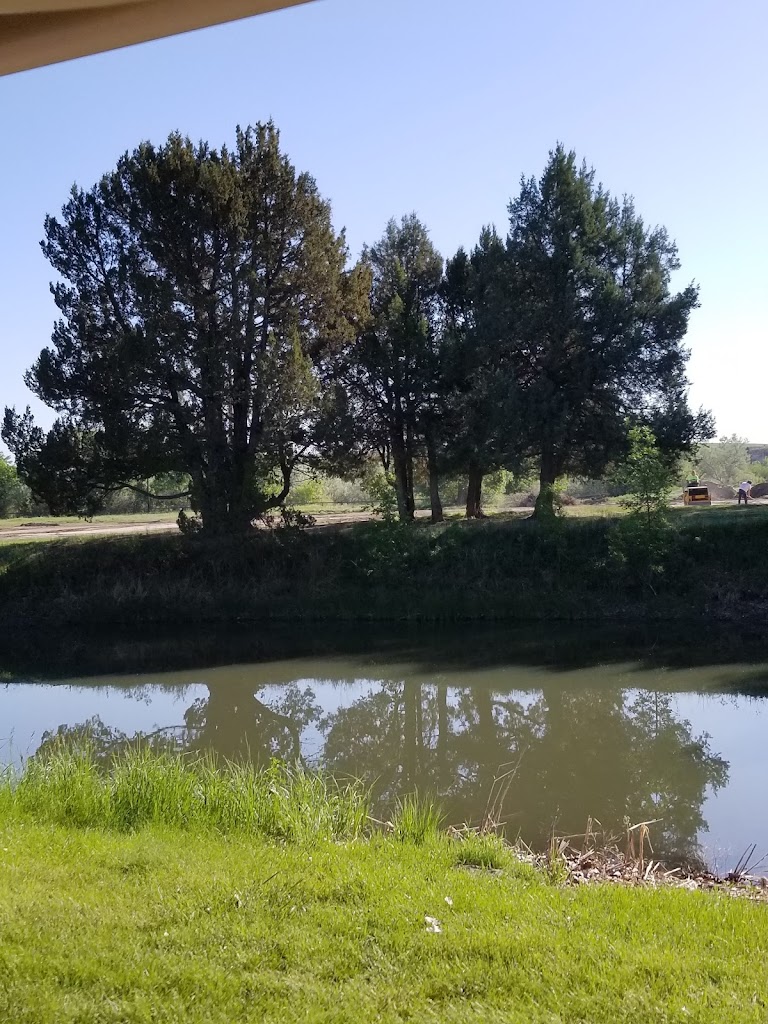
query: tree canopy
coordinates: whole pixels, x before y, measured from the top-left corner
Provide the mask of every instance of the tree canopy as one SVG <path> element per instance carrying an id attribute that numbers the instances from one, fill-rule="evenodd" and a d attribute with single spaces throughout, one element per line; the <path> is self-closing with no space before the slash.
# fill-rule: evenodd
<path id="1" fill-rule="evenodd" d="M 694 284 L 672 293 L 671 276 L 680 267 L 676 248 L 664 228 L 647 228 L 630 199 L 616 200 L 596 181 L 595 172 L 559 146 L 552 152 L 541 178 L 523 180 L 518 197 L 511 202 L 507 254 L 509 279 L 508 308 L 511 354 L 524 407 L 523 419 L 539 465 L 540 491 L 538 510 L 551 509 L 554 481 L 565 472 L 597 475 L 626 450 L 626 421 L 653 426 L 656 437 L 672 451 L 687 451 L 698 436 L 711 430 L 707 416 L 694 414 L 687 408 L 685 367 L 689 354 L 683 345 L 690 314 L 698 304 L 698 291 Z"/>
<path id="2" fill-rule="evenodd" d="M 24 514 L 29 510 L 30 498 L 28 489 L 20 479 L 16 469 L 0 452 L 0 518 Z"/>
<path id="3" fill-rule="evenodd" d="M 482 480 L 488 474 L 537 466 L 540 488 L 537 513 L 552 512 L 555 481 L 564 474 L 599 476 L 628 453 L 628 427 L 648 427 L 669 465 L 712 433 L 711 417 L 688 407 L 684 337 L 699 294 L 694 284 L 673 291 L 678 251 L 663 227 L 648 228 L 629 199 L 616 200 L 596 180 L 595 172 L 558 145 L 539 179 L 525 178 L 510 203 L 507 237 L 486 226 L 473 250 L 460 249 L 446 265 L 415 213 L 391 222 L 355 266 L 311 175 L 297 172 L 281 150 L 277 128 L 271 123 L 237 131 L 234 147 L 217 150 L 174 134 L 160 147 L 144 142 L 87 192 L 75 186 L 59 218 L 47 218 L 42 248 L 58 278 L 51 288 L 60 313 L 51 341 L 26 376 L 27 385 L 60 417 L 47 434 L 28 415 L 7 409 L 2 432 L 22 477 L 52 511 L 93 513 L 112 490 L 164 478 L 190 481 L 167 498 L 189 497 L 206 530 L 238 532 L 286 501 L 294 469 L 301 463 L 358 475 L 376 459 L 395 493 L 401 520 L 414 518 L 414 479 L 428 478 L 433 520 L 442 518 L 439 476 L 467 478 L 467 515 L 481 515 Z"/>
<path id="4" fill-rule="evenodd" d="M 361 309 L 354 272 L 348 272 L 345 239 L 332 228 L 330 208 L 307 173 L 298 173 L 280 149 L 278 130 L 270 123 L 238 131 L 234 148 L 217 150 L 174 134 L 159 148 L 146 142 L 120 159 L 117 168 L 87 192 L 75 187 L 59 218 L 46 219 L 43 251 L 60 278 L 51 288 L 61 316 L 54 328 L 51 346 L 43 351 L 25 379 L 33 392 L 58 412 L 60 419 L 47 437 L 7 411 L 3 436 L 40 497 L 76 511 L 95 506 L 106 490 L 165 472 L 189 473 L 193 506 L 201 512 L 205 528 L 237 531 L 286 498 L 293 468 L 313 443 L 312 426 L 323 409 L 322 365 L 350 334 Z M 64 490 L 56 478 L 67 461 L 77 468 Z"/>
<path id="5" fill-rule="evenodd" d="M 702 445 L 697 454 L 696 463 L 697 469 L 702 479 L 727 487 L 735 487 L 750 476 L 753 470 L 753 465 L 749 456 L 747 439 L 734 434 L 730 436 L 723 436 L 715 443 Z"/>
<path id="6" fill-rule="evenodd" d="M 351 432 L 358 442 L 377 451 L 396 491 L 400 519 L 407 520 L 414 516 L 414 460 L 425 444 L 434 457 L 434 436 L 440 373 L 440 295 L 444 261 L 430 240 L 427 229 L 414 214 L 389 222 L 381 239 L 363 251 L 362 261 L 370 275 L 370 317 L 348 354 L 343 374 L 352 406 L 356 411 Z M 441 518 L 441 512 L 435 508 L 435 518 Z"/>

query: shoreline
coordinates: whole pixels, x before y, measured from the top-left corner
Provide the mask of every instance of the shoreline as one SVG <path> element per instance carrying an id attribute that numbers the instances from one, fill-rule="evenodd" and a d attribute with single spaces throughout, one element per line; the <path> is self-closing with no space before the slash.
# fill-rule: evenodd
<path id="1" fill-rule="evenodd" d="M 507 847 L 491 832 L 442 833 L 423 803 L 399 810 L 386 833 L 349 814 L 361 805 L 337 791 L 315 789 L 308 778 L 272 776 L 278 803 L 260 803 L 249 828 L 228 814 L 246 792 L 266 792 L 252 776 L 232 790 L 209 773 L 205 818 L 193 810 L 194 794 L 167 765 L 161 776 L 132 762 L 112 781 L 109 800 L 88 803 L 88 772 L 61 772 L 54 763 L 13 806 L 0 788 L 0 1018 L 23 1024 L 59 1019 L 64 1004 L 71 1020 L 169 1020 L 229 1024 L 235 1020 L 259 1020 L 269 1024 L 435 1021 L 463 1024 L 589 1020 L 591 1024 L 613 1024 L 617 1019 L 697 1021 L 701 1024 L 757 1024 L 768 1008 L 763 967 L 768 949 L 767 888 L 744 879 L 722 884 L 676 879 L 635 861 L 619 870 L 612 854 L 584 850 L 572 869 L 559 847 L 541 859 Z"/>
<path id="2" fill-rule="evenodd" d="M 7 631 L 73 627 L 86 622 L 94 626 L 227 625 L 265 623 L 572 623 L 591 621 L 607 624 L 676 621 L 751 624 L 764 620 L 768 604 L 761 581 L 768 577 L 768 517 L 682 518 L 650 564 L 641 550 L 618 558 L 614 552 L 614 524 L 604 520 L 570 520 L 551 528 L 528 520 L 410 527 L 370 522 L 333 532 L 265 531 L 245 539 L 217 541 L 167 534 L 97 538 L 86 541 L 54 540 L 0 546 L 0 621 Z"/>

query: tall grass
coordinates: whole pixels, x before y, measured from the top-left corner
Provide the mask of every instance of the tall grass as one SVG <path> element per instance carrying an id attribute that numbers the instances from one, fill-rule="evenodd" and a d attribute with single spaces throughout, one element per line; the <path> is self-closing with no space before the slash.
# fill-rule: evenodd
<path id="1" fill-rule="evenodd" d="M 438 804 L 430 797 L 413 793 L 407 795 L 398 801 L 391 823 L 393 836 L 397 841 L 413 843 L 418 845 L 436 837 L 440 829 L 443 818 L 442 812 Z"/>
<path id="2" fill-rule="evenodd" d="M 455 863 L 463 866 L 497 870 L 501 869 L 509 863 L 509 854 L 504 842 L 498 834 L 491 832 L 479 832 L 475 830 L 466 830 L 457 834 L 455 844 L 453 848 Z"/>
<path id="3" fill-rule="evenodd" d="M 115 758 L 107 768 L 98 764 L 88 746 L 75 749 L 62 746 L 43 758 L 32 758 L 18 777 L 7 773 L 0 779 L 0 808 L 7 813 L 15 810 L 45 823 L 130 831 L 149 825 L 162 825 L 194 832 L 249 833 L 272 839 L 304 843 L 325 840 L 352 840 L 362 835 L 368 819 L 369 801 L 367 791 L 358 783 L 339 784 L 322 773 L 274 762 L 263 770 L 246 764 L 218 763 L 210 756 L 190 758 L 152 752 L 144 748 L 131 749 Z"/>

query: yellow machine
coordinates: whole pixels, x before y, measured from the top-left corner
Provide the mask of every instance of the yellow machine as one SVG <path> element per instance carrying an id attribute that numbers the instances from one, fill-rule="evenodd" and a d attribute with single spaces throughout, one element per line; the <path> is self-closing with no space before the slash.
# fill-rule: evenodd
<path id="1" fill-rule="evenodd" d="M 689 484 L 683 491 L 683 497 L 684 505 L 698 505 L 711 506 L 711 498 L 708 488 L 697 484 L 693 485 Z"/>

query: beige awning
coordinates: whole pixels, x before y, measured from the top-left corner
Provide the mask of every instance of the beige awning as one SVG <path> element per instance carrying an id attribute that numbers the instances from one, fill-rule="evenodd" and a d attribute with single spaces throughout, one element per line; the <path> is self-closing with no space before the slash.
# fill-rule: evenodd
<path id="1" fill-rule="evenodd" d="M 307 2 L 309 0 L 130 0 L 0 0 L 0 75 L 7 74 L 234 20 Z"/>

